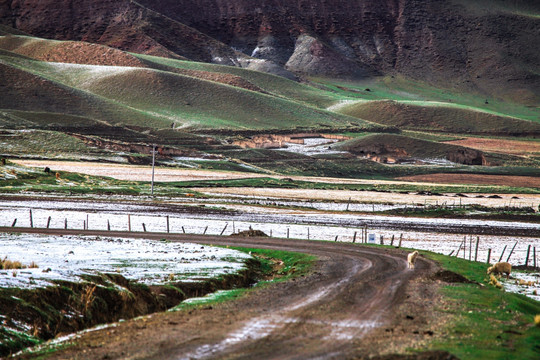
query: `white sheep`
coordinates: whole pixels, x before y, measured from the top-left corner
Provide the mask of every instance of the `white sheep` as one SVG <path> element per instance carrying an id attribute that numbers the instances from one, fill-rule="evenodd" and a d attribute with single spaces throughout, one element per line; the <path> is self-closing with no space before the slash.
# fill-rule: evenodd
<path id="1" fill-rule="evenodd" d="M 507 276 L 507 280 L 509 277 L 511 272 L 512 266 L 507 262 L 499 262 L 494 265 L 488 268 L 487 273 L 488 275 L 493 273 L 496 274 L 501 274 L 505 273 Z"/>
<path id="2" fill-rule="evenodd" d="M 419 254 L 418 251 L 414 251 L 414 252 L 408 254 L 408 268 L 412 269 L 416 268 L 415 267 L 416 258 L 417 258 Z"/>

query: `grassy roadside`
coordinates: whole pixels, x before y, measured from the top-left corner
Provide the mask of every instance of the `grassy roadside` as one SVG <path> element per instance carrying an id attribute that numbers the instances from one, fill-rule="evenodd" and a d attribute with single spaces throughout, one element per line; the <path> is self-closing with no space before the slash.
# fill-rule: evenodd
<path id="1" fill-rule="evenodd" d="M 444 298 L 444 306 L 439 311 L 448 315 L 450 319 L 443 330 L 447 336 L 436 339 L 428 346 L 432 349 L 446 350 L 462 359 L 540 359 L 540 327 L 534 325 L 534 316 L 540 313 L 540 302 L 533 300 L 522 295 L 506 292 L 489 285 L 489 279 L 486 273 L 486 264 L 467 261 L 453 257 L 422 251 L 423 255 L 437 262 L 445 269 L 462 275 L 473 281 L 484 285 L 462 283 L 443 286 L 441 292 Z"/>
<path id="2" fill-rule="evenodd" d="M 300 253 L 275 250 L 235 247 L 229 247 L 229 248 L 251 254 L 261 263 L 260 274 L 261 281 L 258 282 L 254 288 L 241 288 L 223 291 L 218 292 L 205 297 L 183 302 L 169 311 L 175 311 L 187 309 L 200 306 L 205 306 L 211 303 L 214 304 L 232 300 L 244 295 L 253 289 L 268 285 L 273 282 L 287 281 L 294 277 L 302 276 L 309 272 L 312 265 L 317 257 Z"/>

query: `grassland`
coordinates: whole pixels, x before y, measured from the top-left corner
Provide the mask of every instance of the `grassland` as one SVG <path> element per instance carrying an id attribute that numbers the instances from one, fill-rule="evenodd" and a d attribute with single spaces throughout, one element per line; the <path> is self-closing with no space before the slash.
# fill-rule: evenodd
<path id="1" fill-rule="evenodd" d="M 514 135 L 538 134 L 540 130 L 540 124 L 534 120 L 530 121 L 467 106 L 459 104 L 436 102 L 380 100 L 382 101 L 360 102 L 342 107 L 339 111 L 344 114 L 373 121 L 382 124 L 410 130 L 431 130 L 449 133 L 499 134 Z"/>
<path id="2" fill-rule="evenodd" d="M 104 66 L 52 63 L 33 60 L 2 49 L 0 57 L 4 71 L 12 76 L 16 74 L 19 83 L 24 82 L 23 88 L 11 88 L 9 84 L 16 83 L 15 79 L 8 79 L 9 94 L 0 105 L 3 109 L 62 113 L 88 117 L 114 124 L 126 124 L 156 128 L 168 128 L 172 127 L 202 129 L 206 128 L 248 130 L 288 129 L 292 131 L 309 128 L 369 128 L 373 125 L 362 120 L 330 112 L 293 99 L 247 90 L 242 88 L 162 70 L 136 67 L 114 66 Z M 304 94 L 317 93 L 316 89 L 268 75 L 272 83 L 286 82 L 291 93 L 298 93 L 294 89 L 300 86 Z M 53 98 L 63 98 L 63 104 L 54 103 Z M 256 77 L 247 70 L 243 70 L 249 79 Z M 24 102 L 14 100 L 23 96 L 27 98 Z M 34 96 L 29 97 L 21 92 L 31 92 Z M 38 88 L 32 84 L 37 82 L 41 84 Z M 279 88 L 277 83 L 272 89 Z"/>
<path id="3" fill-rule="evenodd" d="M 307 79 L 302 83 L 277 76 L 235 67 L 185 61 L 128 53 L 88 43 L 53 41 L 25 36 L 12 36 L 0 38 L 0 72 L 5 80 L 0 101 L 0 127 L 7 130 L 40 129 L 36 133 L 2 134 L 3 157 L 82 159 L 149 164 L 149 151 L 108 150 L 111 146 L 101 145 L 102 151 L 94 145 L 65 135 L 74 133 L 94 137 L 97 145 L 102 140 L 149 145 L 153 144 L 223 156 L 223 161 L 196 161 L 177 166 L 297 175 L 384 179 L 433 173 L 469 173 L 536 176 L 540 163 L 537 155 L 518 156 L 499 151 L 495 154 L 484 153 L 490 167 L 471 167 L 449 164 L 445 166 L 387 166 L 348 154 L 313 156 L 260 149 L 240 150 L 232 144 L 236 139 L 262 133 L 339 133 L 362 139 L 356 143 L 379 142 L 384 146 L 402 146 L 404 151 L 421 160 L 435 157 L 443 158 L 450 147 L 442 142 L 461 138 L 465 134 L 479 134 L 483 137 L 499 135 L 510 141 L 521 138 L 536 142 L 540 130 L 540 109 L 494 99 L 485 100 L 481 95 L 437 88 L 425 83 L 397 76 L 382 77 L 352 82 L 324 79 Z M 366 136 L 376 132 L 395 133 L 403 136 Z"/>
<path id="4" fill-rule="evenodd" d="M 444 304 L 439 310 L 449 318 L 444 326 L 445 336 L 439 338 L 428 346 L 434 349 L 446 350 L 463 359 L 536 359 L 540 353 L 540 327 L 534 325 L 534 316 L 540 313 L 540 303 L 522 295 L 504 292 L 489 284 L 489 280 L 486 274 L 486 265 L 478 262 L 471 262 L 453 257 L 449 257 L 434 253 L 422 252 L 426 256 L 440 263 L 443 268 L 460 274 L 473 281 L 485 285 L 481 287 L 474 283 L 470 284 L 465 283 L 448 285 L 442 288 L 442 293 L 444 297 Z"/>
<path id="5" fill-rule="evenodd" d="M 540 121 L 540 108 L 532 107 L 498 99 L 488 99 L 479 94 L 463 92 L 450 88 L 437 88 L 425 82 L 409 79 L 398 75 L 353 82 L 319 79 L 314 80 L 324 89 L 335 92 L 349 99 L 368 101 L 388 100 L 398 102 L 408 102 L 412 101 L 440 106 L 442 105 L 455 108 L 465 109 L 482 113 L 502 115 L 536 122 Z"/>
<path id="6" fill-rule="evenodd" d="M 490 185 L 457 185 L 435 184 L 431 185 L 410 183 L 382 183 L 376 182 L 359 184 L 283 179 L 279 177 L 251 177 L 226 180 L 205 180 L 170 182 L 159 182 L 154 185 L 154 194 L 160 196 L 183 196 L 187 193 L 194 193 L 190 189 L 196 187 L 244 187 L 337 190 L 399 192 L 409 192 L 428 191 L 434 193 L 470 193 L 487 194 L 491 193 L 524 194 L 535 194 L 540 193 L 540 189 L 532 187 L 525 187 Z M 47 173 L 40 169 L 24 167 L 7 162 L 6 166 L 0 166 L 0 192 L 14 194 L 23 193 L 86 194 L 114 194 L 137 195 L 149 195 L 151 191 L 149 181 L 126 181 L 118 180 L 108 177 L 100 177 L 62 171 Z M 391 175 L 383 176 L 375 169 L 372 173 L 364 172 L 362 177 L 376 179 L 392 179 Z M 540 177 L 540 170 L 528 168 L 524 168 L 522 175 Z M 497 174 L 501 175 L 505 171 L 514 173 L 515 169 L 500 168 Z M 490 168 L 484 174 L 492 174 L 494 169 Z M 331 165 L 335 167 L 334 162 L 327 162 Z M 411 167 L 412 172 L 418 167 Z"/>

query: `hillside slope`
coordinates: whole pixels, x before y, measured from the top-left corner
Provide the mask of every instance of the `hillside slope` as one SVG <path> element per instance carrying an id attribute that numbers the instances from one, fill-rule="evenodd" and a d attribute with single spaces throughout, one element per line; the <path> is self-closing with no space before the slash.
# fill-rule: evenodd
<path id="1" fill-rule="evenodd" d="M 0 50 L 0 75 L 4 81 L 0 85 L 2 93 L 0 108 L 4 111 L 27 111 L 81 116 L 115 125 L 128 125 L 158 129 L 187 128 L 194 130 L 208 129 L 297 131 L 308 128 L 340 129 L 353 128 L 371 128 L 373 124 L 348 116 L 334 113 L 263 92 L 248 90 L 244 87 L 230 85 L 193 76 L 143 67 L 121 66 L 104 66 L 38 61 L 10 51 Z M 14 47 L 17 51 L 38 57 L 45 54 L 44 50 L 31 51 L 28 46 Z M 138 60 L 124 53 L 116 56 L 122 64 L 128 59 L 138 64 Z M 0 40 L 0 46 L 14 43 Z M 64 46 L 60 44 L 48 52 Z M 70 53 L 81 54 L 76 49 Z M 68 51 L 60 56 L 70 56 Z M 83 63 L 89 60 L 84 56 Z"/>
<path id="2" fill-rule="evenodd" d="M 496 114 L 474 108 L 451 103 L 433 102 L 396 101 L 384 100 L 382 101 L 375 101 L 359 102 L 341 107 L 338 111 L 348 115 L 403 129 L 446 132 L 468 134 L 466 133 L 499 135 L 524 136 L 540 136 L 540 123 L 520 119 L 502 114 Z"/>
<path id="3" fill-rule="evenodd" d="M 5 0 L 0 5 L 0 23 L 39 37 L 66 40 L 82 40 L 140 53 L 245 67 L 294 78 L 292 74 L 349 78 L 368 77 L 384 74 L 399 74 L 440 86 L 531 105 L 540 103 L 540 54 L 536 49 L 540 48 L 539 3 L 533 0 L 507 1 L 465 0 L 425 1 L 410 0 L 354 1 L 265 0 L 256 2 L 248 0 L 141 0 L 137 1 L 78 0 Z"/>

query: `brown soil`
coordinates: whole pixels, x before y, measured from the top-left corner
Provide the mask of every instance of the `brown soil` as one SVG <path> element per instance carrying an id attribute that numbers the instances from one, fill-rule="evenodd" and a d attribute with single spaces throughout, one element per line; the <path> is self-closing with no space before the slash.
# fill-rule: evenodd
<path id="1" fill-rule="evenodd" d="M 457 174 L 439 173 L 437 174 L 421 175 L 402 177 L 399 180 L 418 182 L 431 182 L 435 183 L 464 184 L 491 185 L 521 187 L 531 187 L 535 188 L 540 187 L 540 178 L 536 177 L 520 176 L 498 175 L 474 174 Z"/>
<path id="2" fill-rule="evenodd" d="M 267 237 L 268 235 L 262 231 L 260 230 L 248 229 L 250 230 L 241 231 L 235 234 L 230 235 L 232 236 L 249 237 Z"/>
<path id="3" fill-rule="evenodd" d="M 230 74 L 222 73 L 214 73 L 206 71 L 195 70 L 185 69 L 175 69 L 174 71 L 181 74 L 202 79 L 225 84 L 246 89 L 249 90 L 258 92 L 268 94 L 267 92 L 250 82 L 241 77 Z"/>
<path id="4" fill-rule="evenodd" d="M 41 40 L 27 41 L 26 38 L 14 37 L 6 37 L 0 41 L 0 47 L 22 55 L 30 57 L 39 60 L 50 62 L 73 63 L 77 64 L 119 66 L 142 67 L 146 67 L 143 63 L 134 56 L 120 50 L 101 45 L 87 43 L 74 41 L 59 42 L 47 40 Z"/>
<path id="5" fill-rule="evenodd" d="M 507 154 L 527 156 L 528 155 L 540 154 L 540 141 L 522 141 L 498 139 L 474 138 L 467 138 L 459 140 L 445 142 L 446 144 L 459 145 L 488 152 L 493 152 Z"/>
<path id="6" fill-rule="evenodd" d="M 422 345 L 427 340 L 444 335 L 439 325 L 443 316 L 434 312 L 440 301 L 437 292 L 438 285 L 430 279 L 439 268 L 431 262 L 419 257 L 414 271 L 407 269 L 404 251 L 392 249 L 374 249 L 353 244 L 303 241 L 269 238 L 251 238 L 155 234 L 116 233 L 112 236 L 133 236 L 220 245 L 267 248 L 313 254 L 319 259 L 310 273 L 287 282 L 281 282 L 258 288 L 236 301 L 198 308 L 186 311 L 160 313 L 120 323 L 116 326 L 83 334 L 68 347 L 51 354 L 51 359 L 157 359 L 206 358 L 217 359 L 290 358 L 367 358 L 405 352 L 409 348 Z M 61 229 L 49 233 L 64 234 Z M 27 354 L 18 358 L 32 358 Z M 414 360 L 424 355 L 413 355 Z M 94 236 L 101 233 L 90 231 Z M 45 231 L 34 229 L 26 229 L 30 231 Z M 393 355 L 387 359 L 399 358 Z"/>

